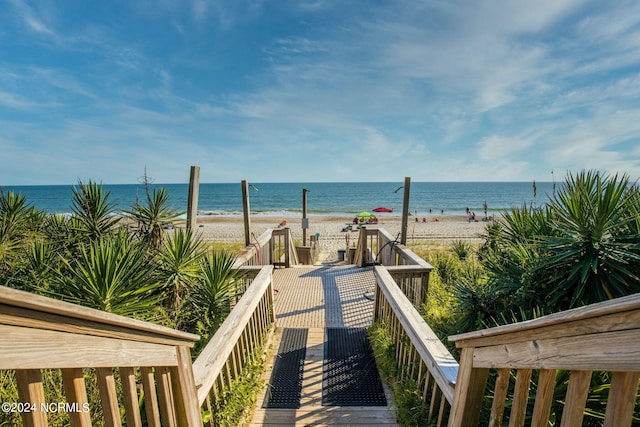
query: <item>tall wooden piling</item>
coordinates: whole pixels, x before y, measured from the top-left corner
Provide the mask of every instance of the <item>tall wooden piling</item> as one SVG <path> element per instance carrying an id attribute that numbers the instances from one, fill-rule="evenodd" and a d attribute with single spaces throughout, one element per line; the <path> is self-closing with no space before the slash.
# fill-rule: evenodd
<path id="1" fill-rule="evenodd" d="M 249 246 L 251 243 L 251 229 L 250 214 L 249 189 L 249 185 L 246 180 L 242 180 L 241 182 L 243 207 L 244 225 L 245 242 L 245 246 Z"/>
<path id="2" fill-rule="evenodd" d="M 405 177 L 404 186 L 404 190 L 403 209 L 401 227 L 401 244 L 406 245 L 407 237 L 408 218 L 409 212 L 410 185 L 411 177 Z"/>
<path id="3" fill-rule="evenodd" d="M 199 186 L 200 166 L 191 166 L 190 173 L 188 201 L 187 212 L 187 221 L 186 226 L 187 230 L 192 230 L 196 228 L 197 224 L 197 214 L 198 202 Z"/>

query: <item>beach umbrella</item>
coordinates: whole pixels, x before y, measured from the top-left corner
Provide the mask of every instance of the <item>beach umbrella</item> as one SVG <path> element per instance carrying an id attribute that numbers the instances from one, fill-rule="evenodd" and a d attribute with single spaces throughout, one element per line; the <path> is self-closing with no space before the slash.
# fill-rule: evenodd
<path id="1" fill-rule="evenodd" d="M 364 211 L 359 213 L 355 216 L 358 218 L 370 218 L 375 217 L 375 215 L 369 212 Z"/>
<path id="2" fill-rule="evenodd" d="M 372 210 L 374 212 L 383 212 L 390 213 L 394 211 L 390 208 L 384 207 L 379 207 Z"/>

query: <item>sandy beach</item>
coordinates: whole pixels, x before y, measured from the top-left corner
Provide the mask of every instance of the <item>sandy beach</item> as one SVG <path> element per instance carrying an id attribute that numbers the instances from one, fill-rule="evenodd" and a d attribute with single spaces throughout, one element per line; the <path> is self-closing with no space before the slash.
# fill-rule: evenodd
<path id="1" fill-rule="evenodd" d="M 452 215 L 426 217 L 424 222 L 421 216 L 416 223 L 414 216 L 409 218 L 407 237 L 409 247 L 413 244 L 437 243 L 446 243 L 458 240 L 463 240 L 476 243 L 482 241 L 479 237 L 485 230 L 486 222 L 469 222 L 466 216 Z M 348 235 L 351 244 L 355 243 L 358 235 L 357 231 L 343 231 L 352 221 L 354 217 L 344 216 L 310 216 L 307 236 L 319 234 L 320 258 L 321 263 L 338 259 L 337 250 L 346 248 L 346 240 Z M 198 229 L 202 234 L 203 240 L 230 243 L 244 242 L 244 228 L 242 216 L 198 216 Z M 251 216 L 251 230 L 253 235 L 258 236 L 268 229 L 278 227 L 282 222 L 286 221 L 285 227 L 290 227 L 295 243 L 302 243 L 302 226 L 300 217 L 288 217 L 260 216 Z M 401 227 L 401 217 L 397 215 L 385 215 L 379 217 L 377 227 L 383 227 L 394 236 L 399 235 Z"/>

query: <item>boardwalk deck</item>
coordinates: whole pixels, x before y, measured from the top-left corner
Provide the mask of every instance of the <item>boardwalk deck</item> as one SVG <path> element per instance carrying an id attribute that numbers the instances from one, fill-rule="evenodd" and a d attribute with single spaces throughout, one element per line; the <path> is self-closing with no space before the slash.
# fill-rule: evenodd
<path id="1" fill-rule="evenodd" d="M 274 302 L 276 317 L 276 337 L 272 347 L 265 380 L 268 383 L 282 328 L 308 328 L 307 349 L 303 379 L 300 409 L 262 409 L 266 389 L 259 396 L 250 426 L 269 425 L 306 425 L 397 425 L 392 403 L 385 407 L 354 407 L 322 406 L 322 394 L 325 328 L 330 327 L 365 327 L 370 325 L 373 317 L 373 304 L 372 297 L 375 284 L 375 279 L 372 269 L 353 266 L 323 266 L 319 267 L 300 267 L 275 270 L 273 274 L 274 287 L 276 291 Z M 392 402 L 389 392 L 386 401 Z"/>

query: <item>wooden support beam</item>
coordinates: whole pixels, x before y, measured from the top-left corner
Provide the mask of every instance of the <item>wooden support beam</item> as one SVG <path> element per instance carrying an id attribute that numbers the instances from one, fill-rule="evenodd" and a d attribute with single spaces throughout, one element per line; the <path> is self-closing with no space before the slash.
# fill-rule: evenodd
<path id="1" fill-rule="evenodd" d="M 403 209 L 401 227 L 401 238 L 400 240 L 401 244 L 406 245 L 407 239 L 407 233 L 408 221 L 409 209 L 410 187 L 411 177 L 405 177 L 404 186 L 404 190 Z"/>
<path id="2" fill-rule="evenodd" d="M 191 166 L 190 172 L 189 189 L 188 197 L 187 216 L 187 222 L 186 226 L 187 230 L 194 230 L 197 225 L 197 216 L 200 170 L 200 166 Z"/>

